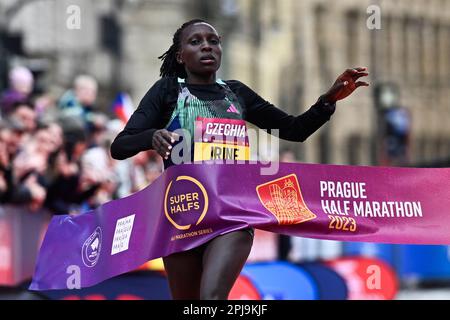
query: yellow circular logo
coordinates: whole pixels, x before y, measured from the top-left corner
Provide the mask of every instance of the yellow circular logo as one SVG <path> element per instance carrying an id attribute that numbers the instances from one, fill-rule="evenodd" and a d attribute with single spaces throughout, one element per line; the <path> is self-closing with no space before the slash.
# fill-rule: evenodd
<path id="1" fill-rule="evenodd" d="M 208 210 L 208 196 L 205 188 L 197 179 L 187 176 L 180 176 L 174 181 L 170 182 L 166 189 L 164 201 L 164 212 L 167 219 L 173 226 L 179 230 L 189 230 L 193 224 L 198 225 L 202 222 L 206 215 Z"/>

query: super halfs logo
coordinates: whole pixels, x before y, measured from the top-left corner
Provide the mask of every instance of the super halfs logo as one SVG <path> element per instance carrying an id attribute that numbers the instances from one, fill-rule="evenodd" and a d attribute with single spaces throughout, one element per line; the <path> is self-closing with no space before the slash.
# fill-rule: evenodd
<path id="1" fill-rule="evenodd" d="M 289 225 L 298 224 L 315 219 L 317 216 L 309 210 L 304 201 L 297 178 L 296 174 L 291 174 L 291 175 L 257 186 L 256 190 L 260 200 L 264 207 L 274 215 L 278 221 L 279 225 Z"/>
<path id="2" fill-rule="evenodd" d="M 197 179 L 187 176 L 179 176 L 175 181 L 171 181 L 166 189 L 164 201 L 164 213 L 169 222 L 177 229 L 183 231 L 191 229 L 192 225 L 198 226 L 204 219 L 207 213 L 209 204 L 208 195 L 205 188 Z"/>
<path id="3" fill-rule="evenodd" d="M 102 244 L 102 232 L 100 227 L 97 227 L 96 229 L 89 237 L 84 243 L 82 247 L 82 260 L 85 266 L 90 267 L 94 267 L 98 261 L 100 255 Z"/>

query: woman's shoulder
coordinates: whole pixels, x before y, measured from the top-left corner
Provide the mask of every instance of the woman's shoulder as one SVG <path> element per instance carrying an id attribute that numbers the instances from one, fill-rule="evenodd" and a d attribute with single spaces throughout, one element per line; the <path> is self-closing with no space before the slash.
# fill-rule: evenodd
<path id="1" fill-rule="evenodd" d="M 147 91 L 143 97 L 140 104 L 144 106 L 151 105 L 165 106 L 172 104 L 176 102 L 177 96 L 177 78 L 171 77 L 163 77 L 154 82 L 151 86 Z"/>
<path id="2" fill-rule="evenodd" d="M 153 84 L 147 92 L 147 95 L 156 96 L 154 95 L 162 96 L 166 96 L 172 92 L 177 90 L 178 86 L 178 79 L 175 77 L 163 77 L 158 80 L 154 83 Z"/>
<path id="3" fill-rule="evenodd" d="M 228 80 L 223 80 L 223 82 L 225 82 L 228 86 L 233 87 L 237 87 L 244 86 L 246 85 L 242 82 L 238 80 L 232 79 Z"/>
<path id="4" fill-rule="evenodd" d="M 224 80 L 224 81 L 233 92 L 240 95 L 248 96 L 252 96 L 256 94 L 254 90 L 246 84 L 239 80 Z"/>
<path id="5" fill-rule="evenodd" d="M 239 92 L 243 90 L 246 91 L 249 89 L 250 89 L 246 84 L 239 80 L 224 80 L 223 82 L 227 83 L 226 84 L 231 90 L 235 92 Z"/>
<path id="6" fill-rule="evenodd" d="M 162 77 L 154 83 L 151 89 L 162 90 L 169 90 L 173 88 L 173 87 L 177 87 L 178 81 L 179 80 L 175 77 Z"/>

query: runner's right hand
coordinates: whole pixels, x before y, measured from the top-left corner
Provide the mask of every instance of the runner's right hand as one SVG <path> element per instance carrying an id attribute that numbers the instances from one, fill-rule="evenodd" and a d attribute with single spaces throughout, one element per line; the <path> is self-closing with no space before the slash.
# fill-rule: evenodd
<path id="1" fill-rule="evenodd" d="M 172 146 L 175 142 L 179 140 L 179 135 L 172 132 L 170 132 L 165 129 L 161 129 L 156 131 L 153 136 L 152 143 L 153 149 L 166 160 L 169 158 L 171 150 L 172 150 Z"/>

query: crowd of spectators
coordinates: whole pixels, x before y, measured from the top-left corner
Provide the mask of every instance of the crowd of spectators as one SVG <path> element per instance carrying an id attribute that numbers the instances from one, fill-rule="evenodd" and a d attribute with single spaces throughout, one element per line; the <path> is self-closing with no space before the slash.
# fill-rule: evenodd
<path id="1" fill-rule="evenodd" d="M 33 75 L 29 69 L 20 66 L 12 69 L 9 74 L 9 87 L 0 94 L 0 204 L 10 204 L 23 206 L 33 212 L 44 208 L 54 214 L 80 214 L 111 200 L 124 197 L 145 187 L 157 178 L 163 170 L 162 159 L 152 151 L 144 152 L 126 161 L 117 161 L 111 158 L 109 148 L 112 141 L 125 124 L 97 106 L 98 83 L 93 77 L 86 75 L 77 75 L 72 87 L 59 97 L 52 97 L 49 93 L 33 95 L 34 81 Z"/>

